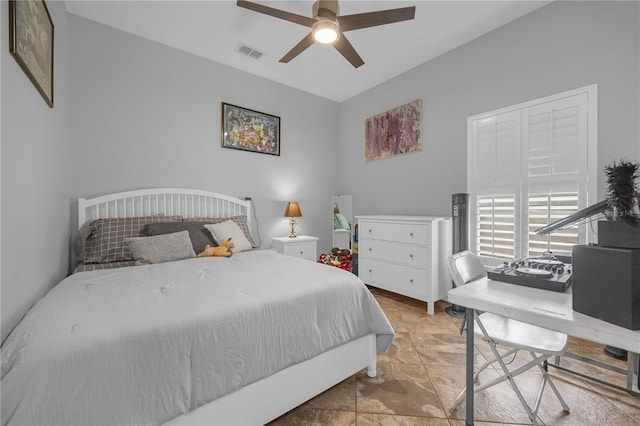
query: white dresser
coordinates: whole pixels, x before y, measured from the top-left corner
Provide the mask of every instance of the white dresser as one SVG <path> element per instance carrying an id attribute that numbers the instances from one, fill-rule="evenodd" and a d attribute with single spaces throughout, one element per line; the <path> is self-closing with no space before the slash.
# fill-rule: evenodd
<path id="1" fill-rule="evenodd" d="M 371 216 L 356 216 L 358 223 L 358 275 L 366 284 L 427 302 L 428 314 L 434 314 L 434 303 L 446 297 L 452 283 L 446 264 L 446 259 L 452 252 L 451 217 L 419 216 L 392 216 L 373 215 Z"/>

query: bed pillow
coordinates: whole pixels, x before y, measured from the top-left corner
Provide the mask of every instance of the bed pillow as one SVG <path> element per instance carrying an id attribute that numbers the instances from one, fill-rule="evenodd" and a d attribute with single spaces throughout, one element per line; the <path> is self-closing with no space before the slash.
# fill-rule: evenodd
<path id="1" fill-rule="evenodd" d="M 81 227 L 76 235 L 73 245 L 74 254 L 74 258 L 77 263 L 83 263 L 84 261 L 87 242 L 90 236 L 91 236 L 93 221 L 86 221 Z"/>
<path id="2" fill-rule="evenodd" d="M 88 264 L 82 263 L 78 263 L 74 269 L 74 273 L 90 271 L 109 269 L 113 269 L 125 267 L 135 266 L 138 264 L 133 260 L 129 261 L 116 262 L 102 263 L 92 263 Z"/>
<path id="3" fill-rule="evenodd" d="M 252 245 L 245 236 L 241 228 L 233 220 L 227 220 L 227 221 L 215 224 L 206 224 L 205 226 L 210 232 L 218 244 L 230 238 L 232 239 L 233 247 L 233 252 L 241 252 L 253 249 Z"/>
<path id="4" fill-rule="evenodd" d="M 144 236 L 144 227 L 147 223 L 168 222 L 177 222 L 182 220 L 182 216 L 150 216 L 126 218 L 118 218 L 96 219 L 90 224 L 91 232 L 85 247 L 84 263 L 96 263 L 117 262 L 133 260 L 129 247 L 123 243 L 126 238 Z"/>
<path id="5" fill-rule="evenodd" d="M 214 218 L 200 217 L 188 218 L 184 219 L 185 222 L 190 221 L 199 221 L 212 224 L 224 222 L 230 220 L 236 223 L 240 228 L 243 232 L 245 237 L 250 243 L 253 248 L 257 248 L 258 246 L 252 238 L 250 229 L 247 220 L 247 216 L 233 216 L 221 218 L 223 217 Z"/>
<path id="6" fill-rule="evenodd" d="M 349 230 L 350 226 L 348 221 L 344 215 L 340 213 L 335 213 L 334 216 L 334 229 L 342 229 Z"/>
<path id="7" fill-rule="evenodd" d="M 138 264 L 153 264 L 192 258 L 196 256 L 187 230 L 179 232 L 152 236 L 127 238 L 125 242 L 129 247 L 133 257 Z"/>
<path id="8" fill-rule="evenodd" d="M 207 222 L 183 221 L 181 222 L 171 222 L 146 224 L 144 227 L 145 235 L 150 236 L 168 234 L 183 231 L 187 231 L 196 255 L 200 253 L 209 245 L 213 246 L 217 245 L 209 231 L 204 226 Z"/>

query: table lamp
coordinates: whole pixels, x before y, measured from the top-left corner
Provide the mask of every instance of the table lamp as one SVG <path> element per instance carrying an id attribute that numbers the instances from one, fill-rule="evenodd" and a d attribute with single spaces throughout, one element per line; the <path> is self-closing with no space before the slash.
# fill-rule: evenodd
<path id="1" fill-rule="evenodd" d="M 295 229 L 297 223 L 295 219 L 297 217 L 302 217 L 302 216 L 298 202 L 288 202 L 284 215 L 286 217 L 290 217 L 291 219 L 289 223 L 290 225 L 290 233 L 289 238 L 296 238 Z"/>

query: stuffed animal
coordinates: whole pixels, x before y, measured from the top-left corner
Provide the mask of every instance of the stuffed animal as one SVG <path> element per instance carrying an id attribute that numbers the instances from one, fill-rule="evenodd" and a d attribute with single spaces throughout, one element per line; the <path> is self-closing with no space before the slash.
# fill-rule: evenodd
<path id="1" fill-rule="evenodd" d="M 232 248 L 233 247 L 232 238 L 228 238 L 227 240 L 222 242 L 219 246 L 214 247 L 207 245 L 203 251 L 196 256 L 200 257 L 207 257 L 211 256 L 226 257 L 231 257 L 233 253 Z"/>
<path id="2" fill-rule="evenodd" d="M 328 265 L 335 266 L 348 271 L 352 271 L 353 267 L 353 256 L 349 249 L 341 249 L 334 247 L 329 254 L 321 254 L 319 258 L 318 263 L 323 263 Z"/>

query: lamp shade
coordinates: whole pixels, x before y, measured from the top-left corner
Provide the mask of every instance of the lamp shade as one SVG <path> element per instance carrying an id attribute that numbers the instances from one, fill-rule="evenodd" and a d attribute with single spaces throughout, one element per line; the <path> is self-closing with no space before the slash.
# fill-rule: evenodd
<path id="1" fill-rule="evenodd" d="M 302 217 L 301 211 L 298 202 L 288 202 L 284 215 L 286 217 Z"/>

